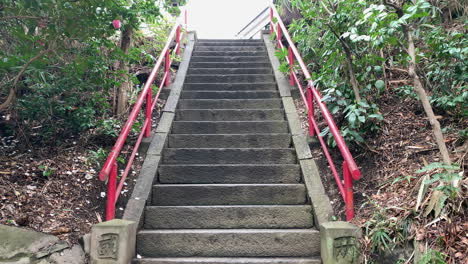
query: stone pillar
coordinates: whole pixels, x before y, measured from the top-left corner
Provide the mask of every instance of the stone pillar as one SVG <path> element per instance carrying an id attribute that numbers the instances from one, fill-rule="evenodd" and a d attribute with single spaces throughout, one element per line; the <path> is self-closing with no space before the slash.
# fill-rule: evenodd
<path id="1" fill-rule="evenodd" d="M 90 258 L 92 264 L 129 264 L 134 256 L 135 254 L 136 230 L 137 225 L 135 222 L 118 219 L 104 222 L 97 224 L 92 227 L 91 238 Z"/>
<path id="2" fill-rule="evenodd" d="M 321 255 L 323 264 L 355 264 L 359 263 L 359 242 L 358 240 L 361 236 L 361 232 L 358 227 L 348 222 L 337 221 L 335 222 L 327 222 L 320 225 L 321 245 Z"/>

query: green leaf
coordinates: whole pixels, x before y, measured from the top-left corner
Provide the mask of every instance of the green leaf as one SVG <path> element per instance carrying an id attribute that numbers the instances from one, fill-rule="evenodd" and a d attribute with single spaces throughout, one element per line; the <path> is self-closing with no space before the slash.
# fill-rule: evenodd
<path id="1" fill-rule="evenodd" d="M 375 87 L 380 90 L 383 90 L 385 87 L 385 82 L 382 80 L 377 80 L 375 83 Z"/>
<path id="2" fill-rule="evenodd" d="M 348 118 L 349 122 L 349 123 L 354 124 L 356 121 L 356 115 L 355 113 L 351 113 Z"/>

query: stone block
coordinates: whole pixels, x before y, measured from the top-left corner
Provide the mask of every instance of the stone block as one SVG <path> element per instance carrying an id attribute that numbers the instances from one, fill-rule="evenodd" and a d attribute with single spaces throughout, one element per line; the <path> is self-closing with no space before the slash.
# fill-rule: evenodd
<path id="1" fill-rule="evenodd" d="M 146 154 L 151 143 L 152 141 L 153 135 L 152 133 L 149 137 L 145 137 L 143 138 L 139 147 L 138 150 L 139 155 L 146 155 Z"/>
<path id="2" fill-rule="evenodd" d="M 123 220 L 118 219 L 113 220 L 100 223 L 93 226 L 91 234 L 91 251 L 90 256 L 92 264 L 126 264 L 130 263 L 135 254 L 136 230 L 136 222 Z"/>
<path id="3" fill-rule="evenodd" d="M 307 143 L 306 136 L 304 135 L 294 135 L 293 138 L 293 142 L 296 150 L 297 156 L 299 160 L 309 159 L 313 158 L 312 157 L 311 151 L 308 144 Z"/>
<path id="4" fill-rule="evenodd" d="M 360 229 L 356 226 L 347 222 L 338 221 L 334 222 L 328 222 L 320 225 L 321 245 L 321 255 L 323 264 L 355 264 L 359 263 L 359 250 L 358 239 L 361 235 Z"/>
<path id="5" fill-rule="evenodd" d="M 160 120 L 156 130 L 156 133 L 170 133 L 172 124 L 175 114 L 173 113 L 168 112 L 164 112 Z"/>
<path id="6" fill-rule="evenodd" d="M 147 155 L 161 155 L 161 153 L 166 144 L 167 134 L 168 133 L 165 132 L 161 133 L 156 133 L 152 138 L 152 140 L 149 145 L 147 149 Z"/>

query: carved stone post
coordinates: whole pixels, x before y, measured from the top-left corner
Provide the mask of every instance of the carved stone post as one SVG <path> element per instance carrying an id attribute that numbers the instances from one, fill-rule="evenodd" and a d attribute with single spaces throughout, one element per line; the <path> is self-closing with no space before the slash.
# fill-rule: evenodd
<path id="1" fill-rule="evenodd" d="M 97 224 L 92 227 L 91 238 L 91 247 L 90 255 L 92 264 L 126 264 L 130 263 L 135 254 L 136 230 L 137 226 L 135 222 L 118 219 L 104 222 Z"/>
<path id="2" fill-rule="evenodd" d="M 361 235 L 360 229 L 356 226 L 347 222 L 335 221 L 337 222 L 327 222 L 320 225 L 321 245 L 321 255 L 323 264 L 355 264 L 359 263 L 359 239 Z"/>

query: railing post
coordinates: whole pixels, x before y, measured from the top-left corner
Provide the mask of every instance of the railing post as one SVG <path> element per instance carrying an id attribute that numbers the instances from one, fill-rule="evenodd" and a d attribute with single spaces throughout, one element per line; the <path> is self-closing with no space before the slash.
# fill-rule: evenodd
<path id="1" fill-rule="evenodd" d="M 282 34 L 280 24 L 281 23 L 277 23 L 277 48 L 280 49 L 281 49 L 281 44 Z"/>
<path id="2" fill-rule="evenodd" d="M 146 97 L 146 117 L 148 125 L 147 126 L 144 133 L 144 137 L 148 137 L 151 135 L 151 131 L 152 113 L 152 87 L 150 84 Z"/>
<path id="3" fill-rule="evenodd" d="M 170 72 L 170 53 L 168 48 L 165 55 L 165 73 L 167 76 L 166 75 L 165 85 L 166 87 L 170 85 L 170 77 L 171 79 Z"/>
<path id="4" fill-rule="evenodd" d="M 273 26 L 274 28 L 273 17 L 273 8 L 270 7 L 270 33 L 271 35 L 274 31 Z"/>
<path id="5" fill-rule="evenodd" d="M 308 113 L 309 136 L 315 136 L 315 131 L 314 129 L 312 120 L 314 119 L 314 105 L 312 92 L 312 88 L 310 84 L 308 84 L 307 89 L 307 97 Z"/>
<path id="6" fill-rule="evenodd" d="M 293 86 L 294 86 L 295 83 L 293 73 L 294 59 L 294 55 L 291 47 L 289 45 L 288 50 L 288 56 L 290 68 L 290 85 Z"/>
<path id="7" fill-rule="evenodd" d="M 349 221 L 353 219 L 354 217 L 354 211 L 353 190 L 353 182 L 351 174 L 348 165 L 346 161 L 344 161 L 343 164 L 343 176 L 344 180 L 345 198 L 345 204 L 346 220 Z"/>
<path id="8" fill-rule="evenodd" d="M 180 55 L 180 47 L 181 43 L 180 42 L 180 38 L 181 26 L 179 25 L 176 30 L 176 43 L 177 47 L 176 52 L 177 55 Z"/>
<path id="9" fill-rule="evenodd" d="M 111 171 L 108 178 L 107 195 L 106 216 L 106 221 L 110 221 L 110 220 L 114 219 L 115 215 L 116 192 L 117 172 L 117 162 L 112 165 Z"/>
<path id="10" fill-rule="evenodd" d="M 188 13 L 186 9 L 184 13 L 184 19 L 185 25 L 186 35 L 188 32 Z"/>

